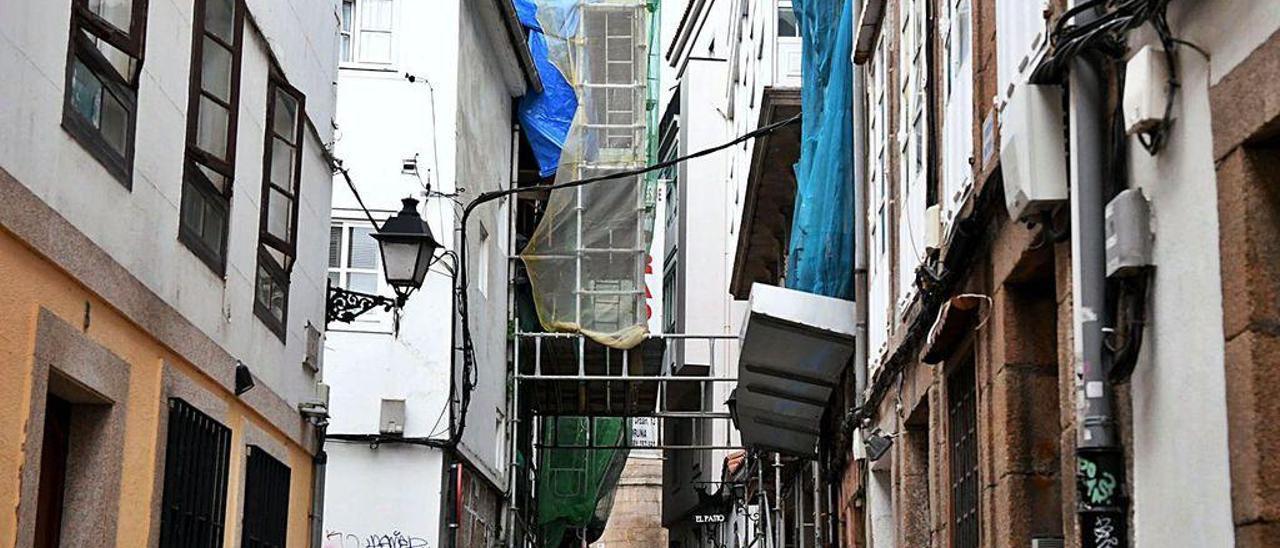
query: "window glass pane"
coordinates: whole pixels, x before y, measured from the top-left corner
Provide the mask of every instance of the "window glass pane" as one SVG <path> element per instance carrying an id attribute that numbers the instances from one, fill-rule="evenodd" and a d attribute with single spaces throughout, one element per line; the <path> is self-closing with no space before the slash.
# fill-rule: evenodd
<path id="1" fill-rule="evenodd" d="M 101 81 L 79 59 L 75 59 L 72 71 L 71 105 L 83 117 L 96 127 L 100 122 L 100 99 L 103 92 Z"/>
<path id="2" fill-rule="evenodd" d="M 341 43 L 340 62 L 349 62 L 352 60 L 351 49 L 351 37 L 349 33 L 343 33 L 341 36 Z"/>
<path id="3" fill-rule="evenodd" d="M 291 271 L 292 261 L 290 256 L 270 246 L 263 246 L 263 248 L 275 263 L 277 265 L 282 269 L 286 271 Z"/>
<path id="4" fill-rule="evenodd" d="M 295 165 L 294 148 L 281 139 L 277 137 L 272 139 L 271 168 L 270 181 L 283 188 L 292 190 L 294 186 L 292 174 Z"/>
<path id="5" fill-rule="evenodd" d="M 196 143 L 198 147 L 220 159 L 226 159 L 229 114 L 225 108 L 202 96 L 199 103 L 199 114 Z"/>
<path id="6" fill-rule="evenodd" d="M 354 0 L 343 0 L 341 15 L 341 31 L 349 33 L 353 27 L 354 9 Z"/>
<path id="7" fill-rule="evenodd" d="M 230 102 L 233 58 L 231 52 L 213 40 L 206 37 L 203 42 L 201 82 L 204 90 L 225 102 Z"/>
<path id="8" fill-rule="evenodd" d="M 361 31 L 360 35 L 359 52 L 361 61 L 371 63 L 391 63 L 391 37 L 390 33 L 382 32 Z"/>
<path id="9" fill-rule="evenodd" d="M 220 255 L 222 252 L 222 244 L 223 234 L 226 228 L 224 215 L 221 210 L 211 203 L 206 202 L 204 209 L 202 236 L 202 240 L 209 250 Z"/>
<path id="10" fill-rule="evenodd" d="M 371 273 L 364 273 L 352 272 L 348 274 L 348 280 L 347 289 L 364 293 L 377 293 L 377 274 Z"/>
<path id="11" fill-rule="evenodd" d="M 278 281 L 272 285 L 271 301 L 269 306 L 271 314 L 279 321 L 283 322 L 285 315 L 285 303 L 287 295 L 287 285 Z"/>
<path id="12" fill-rule="evenodd" d="M 343 230 L 340 226 L 331 227 L 329 246 L 329 267 L 334 268 L 340 267 L 341 255 L 341 242 Z"/>
<path id="13" fill-rule="evenodd" d="M 184 183 L 182 198 L 181 223 L 189 230 L 197 234 L 201 234 L 203 223 L 203 204 L 200 198 L 200 194 L 188 183 Z"/>
<path id="14" fill-rule="evenodd" d="M 282 91 L 277 91 L 274 109 L 274 115 L 273 128 L 275 133 L 280 136 L 285 138 L 289 143 L 293 143 L 295 139 L 296 128 L 297 102 L 293 97 Z"/>
<path id="15" fill-rule="evenodd" d="M 269 190 L 268 196 L 267 227 L 268 233 L 287 242 L 291 242 L 290 225 L 292 210 L 292 200 L 274 187 Z"/>
<path id="16" fill-rule="evenodd" d="M 128 127 L 129 115 L 123 104 L 110 93 L 102 93 L 102 105 L 100 131 L 105 141 L 114 151 L 123 156 L 126 149 L 128 138 Z"/>
<path id="17" fill-rule="evenodd" d="M 205 31 L 218 37 L 228 44 L 234 44 L 234 6 L 235 0 L 205 0 Z"/>
<path id="18" fill-rule="evenodd" d="M 378 251 L 377 242 L 372 237 L 372 229 L 364 227 L 352 228 L 349 245 L 349 253 L 348 266 L 352 268 L 361 268 L 376 269 L 378 265 Z"/>
<path id="19" fill-rule="evenodd" d="M 341 287 L 340 277 L 341 278 L 340 273 L 336 272 L 329 272 L 328 277 L 329 285 L 336 287 Z"/>
<path id="20" fill-rule="evenodd" d="M 130 29 L 131 23 L 133 4 L 133 0 L 88 0 L 88 6 L 89 10 L 119 29 L 127 33 Z"/>
<path id="21" fill-rule="evenodd" d="M 116 70 L 120 78 L 131 84 L 133 83 L 137 66 L 133 57 L 126 53 L 116 48 L 107 42 L 86 31 L 82 31 L 85 37 L 89 39 L 95 46 L 108 63 Z"/>
<path id="22" fill-rule="evenodd" d="M 257 302 L 266 305 L 271 301 L 272 281 L 270 276 L 264 267 L 260 265 L 258 266 L 255 287 L 255 298 Z"/>
<path id="23" fill-rule="evenodd" d="M 779 8 L 777 14 L 777 37 L 796 37 L 800 36 L 799 31 L 798 22 L 793 8 Z"/>
<path id="24" fill-rule="evenodd" d="M 363 29 L 374 30 L 390 30 L 392 26 L 392 0 L 363 0 L 361 3 L 361 23 Z"/>
<path id="25" fill-rule="evenodd" d="M 198 163 L 195 164 L 201 172 L 218 192 L 225 193 L 227 185 L 228 179 L 227 177 L 215 171 L 208 167 Z"/>

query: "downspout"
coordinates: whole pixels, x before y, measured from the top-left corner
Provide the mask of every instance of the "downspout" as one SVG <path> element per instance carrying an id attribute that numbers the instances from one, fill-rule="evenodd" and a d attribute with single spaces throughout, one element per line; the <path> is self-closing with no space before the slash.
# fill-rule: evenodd
<path id="1" fill-rule="evenodd" d="M 1106 146 L 1108 133 L 1106 118 L 1106 85 L 1097 59 L 1085 54 L 1072 60 L 1067 86 L 1072 256 L 1073 355 L 1077 379 L 1077 513 L 1081 546 L 1128 546 L 1127 521 L 1128 502 L 1124 493 L 1125 471 L 1123 448 L 1117 432 L 1113 385 L 1109 377 L 1111 356 L 1103 347 L 1103 327 L 1109 324 L 1106 289 L 1104 233 L 1104 203 L 1107 198 Z M 1091 11 L 1078 15 L 1079 24 L 1086 25 L 1097 16 Z M 1073 8 L 1090 0 L 1072 0 Z"/>
<path id="2" fill-rule="evenodd" d="M 315 426 L 318 450 L 313 457 L 313 464 L 311 494 L 312 505 L 310 515 L 310 544 L 311 548 L 321 548 L 323 537 L 323 522 L 325 491 L 325 482 L 327 466 L 327 454 L 324 449 L 327 429 L 327 420 Z"/>
<path id="3" fill-rule="evenodd" d="M 861 407 L 864 403 L 867 384 L 868 342 L 868 309 L 867 305 L 868 285 L 867 190 L 864 177 L 860 176 L 867 167 L 867 140 L 864 132 L 866 115 L 864 71 L 860 65 L 855 65 L 852 72 L 852 101 L 854 130 L 853 135 L 855 211 L 855 245 L 854 268 L 855 310 L 855 347 L 854 360 L 855 384 L 854 407 Z M 863 0 L 855 0 L 851 12 L 855 30 L 864 4 Z"/>

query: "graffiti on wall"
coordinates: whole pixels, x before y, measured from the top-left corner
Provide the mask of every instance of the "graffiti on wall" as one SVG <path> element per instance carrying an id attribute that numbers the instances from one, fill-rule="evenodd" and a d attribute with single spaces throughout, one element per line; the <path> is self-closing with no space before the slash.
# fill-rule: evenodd
<path id="1" fill-rule="evenodd" d="M 325 533 L 323 548 L 430 548 L 430 544 L 425 538 L 406 534 L 398 531 L 359 534 L 348 532 L 330 530 Z"/>

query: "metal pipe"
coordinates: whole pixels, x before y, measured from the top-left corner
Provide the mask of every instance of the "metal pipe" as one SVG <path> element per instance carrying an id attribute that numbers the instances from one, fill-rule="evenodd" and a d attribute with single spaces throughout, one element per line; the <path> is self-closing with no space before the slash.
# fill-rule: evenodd
<path id="1" fill-rule="evenodd" d="M 854 298 L 855 310 L 855 344 L 854 363 L 855 383 L 854 406 L 859 408 L 864 402 L 868 372 L 867 368 L 868 360 L 868 252 L 868 190 L 866 186 L 867 177 L 858 177 L 869 169 L 866 135 L 855 128 L 866 128 L 866 98 L 864 92 L 864 69 L 855 65 L 851 79 L 854 91 L 852 101 L 855 129 L 853 133 L 855 208 Z M 851 12 L 855 29 L 864 4 L 864 0 L 856 0 Z"/>
<path id="2" fill-rule="evenodd" d="M 1104 204 L 1106 197 L 1106 154 L 1103 148 L 1108 141 L 1105 81 L 1098 64 L 1085 54 L 1072 61 L 1068 82 L 1068 103 L 1072 258 L 1073 352 L 1077 386 L 1077 445 L 1077 514 L 1082 546 L 1097 546 L 1103 539 L 1114 539 L 1118 546 L 1127 546 L 1127 501 L 1123 492 L 1125 471 L 1123 451 L 1117 431 L 1114 404 L 1114 388 L 1109 378 L 1109 355 L 1103 348 L 1103 327 L 1109 324 L 1106 292 L 1104 232 Z M 1077 24 L 1087 25 L 1098 16 L 1091 11 L 1077 15 Z M 1072 7 L 1084 4 L 1088 0 L 1072 0 Z M 1105 529 L 1108 533 L 1100 538 L 1097 533 Z"/>

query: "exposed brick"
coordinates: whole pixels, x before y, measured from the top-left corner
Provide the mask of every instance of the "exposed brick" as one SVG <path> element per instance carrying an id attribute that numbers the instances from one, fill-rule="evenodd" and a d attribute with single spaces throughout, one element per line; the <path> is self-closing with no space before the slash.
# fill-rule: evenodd
<path id="1" fill-rule="evenodd" d="M 1275 428 L 1280 422 L 1280 353 L 1280 337 L 1252 332 L 1246 332 L 1227 342 L 1225 359 L 1233 508 L 1234 521 L 1239 524 L 1260 520 L 1280 521 L 1280 428 Z"/>
<path id="2" fill-rule="evenodd" d="M 1280 536 L 1280 523 L 1270 522 L 1261 522 L 1239 526 L 1236 531 L 1235 548 L 1271 548 L 1275 547 Z"/>

